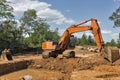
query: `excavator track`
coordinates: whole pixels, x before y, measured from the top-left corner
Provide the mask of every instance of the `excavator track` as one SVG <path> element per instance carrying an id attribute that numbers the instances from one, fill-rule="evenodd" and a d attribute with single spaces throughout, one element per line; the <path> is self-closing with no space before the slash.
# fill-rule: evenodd
<path id="1" fill-rule="evenodd" d="M 71 50 L 65 50 L 62 55 L 63 58 L 75 58 L 75 51 Z"/>
<path id="2" fill-rule="evenodd" d="M 59 55 L 58 54 L 52 51 L 44 51 L 42 54 L 42 58 L 46 59 L 51 57 L 55 58 Z"/>
<path id="3" fill-rule="evenodd" d="M 42 52 L 42 58 L 44 58 L 45 59 L 50 57 L 49 54 L 50 51 L 46 51 Z"/>

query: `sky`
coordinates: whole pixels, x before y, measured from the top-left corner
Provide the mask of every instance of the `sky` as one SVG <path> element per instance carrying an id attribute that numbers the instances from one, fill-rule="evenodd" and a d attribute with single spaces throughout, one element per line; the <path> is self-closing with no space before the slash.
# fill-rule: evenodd
<path id="1" fill-rule="evenodd" d="M 89 19 L 93 18 L 97 19 L 102 33 L 103 39 L 105 42 L 110 41 L 113 39 L 117 40 L 118 38 L 118 33 L 120 33 L 120 28 L 113 28 L 113 21 L 111 21 L 109 20 L 109 16 L 111 16 L 114 11 L 120 6 L 120 0 L 6 0 L 11 2 L 9 3 L 14 9 L 14 14 L 16 19 L 18 19 L 24 14 L 22 13 L 28 9 L 35 9 L 37 11 L 37 15 L 42 18 L 45 18 L 48 24 L 50 24 L 50 29 L 53 30 L 57 28 L 59 29 L 59 33 L 61 36 L 66 29 L 67 28 L 74 24 L 76 24 Z M 87 34 L 85 35 L 91 35 L 92 37 L 92 32 L 90 31 L 85 31 L 85 32 L 75 33 L 74 35 L 77 37 L 81 37 L 83 33 Z"/>

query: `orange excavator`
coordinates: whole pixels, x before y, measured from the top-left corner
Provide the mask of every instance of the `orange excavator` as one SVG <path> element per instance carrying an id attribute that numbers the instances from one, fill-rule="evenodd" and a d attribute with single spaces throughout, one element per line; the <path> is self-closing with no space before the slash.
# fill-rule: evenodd
<path id="1" fill-rule="evenodd" d="M 75 52 L 71 50 L 75 48 L 75 43 L 74 36 L 72 34 L 77 32 L 81 32 L 89 30 L 91 30 L 94 36 L 99 52 L 103 51 L 101 50 L 104 49 L 104 43 L 101 32 L 100 28 L 96 19 L 92 18 L 92 19 L 85 21 L 75 25 L 73 25 L 66 29 L 62 36 L 58 42 L 58 43 L 50 41 L 44 42 L 42 44 L 42 49 L 45 51 L 42 53 L 42 57 L 45 58 L 53 57 L 56 58 L 60 52 L 61 53 L 62 53 L 66 51 L 68 52 L 67 56 L 65 55 L 62 56 L 71 57 L 75 57 Z M 84 26 L 85 22 L 86 24 L 87 22 L 91 22 L 91 25 L 89 26 Z M 108 56 L 105 57 L 108 58 Z"/>

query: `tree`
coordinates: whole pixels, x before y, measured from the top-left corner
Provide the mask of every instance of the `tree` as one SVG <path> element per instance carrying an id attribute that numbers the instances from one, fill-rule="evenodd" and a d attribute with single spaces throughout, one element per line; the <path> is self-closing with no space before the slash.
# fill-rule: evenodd
<path id="1" fill-rule="evenodd" d="M 106 45 L 107 46 L 111 46 L 111 43 L 110 42 L 106 42 L 105 46 Z"/>
<path id="2" fill-rule="evenodd" d="M 13 19 L 14 15 L 12 14 L 13 10 L 14 9 L 10 6 L 8 4 L 6 0 L 0 0 L 0 18 L 1 22 L 3 20 L 8 20 Z"/>
<path id="3" fill-rule="evenodd" d="M 37 18 L 36 11 L 33 9 L 28 9 L 27 12 L 26 10 L 20 20 L 21 26 L 20 26 L 23 31 L 24 35 L 29 35 L 33 32 L 33 28 L 36 26 L 35 23 L 36 25 L 35 21 Z M 37 25 L 38 25 L 38 24 L 37 23 Z"/>
<path id="4" fill-rule="evenodd" d="M 84 33 L 81 38 L 80 43 L 80 45 L 87 45 L 88 43 L 86 34 Z"/>
<path id="5" fill-rule="evenodd" d="M 58 31 L 60 29 L 56 28 L 53 32 L 52 37 L 54 41 L 59 41 L 57 40 L 61 37 L 57 34 L 59 34 Z"/>
<path id="6" fill-rule="evenodd" d="M 57 41 L 59 41 L 57 40 L 61 37 L 58 35 L 58 29 L 57 27 L 54 31 L 50 31 L 52 30 L 48 31 L 46 38 L 46 40 Z"/>
<path id="7" fill-rule="evenodd" d="M 23 35 L 28 35 L 27 39 L 25 39 L 30 41 L 27 41 L 29 46 L 34 47 L 40 46 L 43 41 L 45 40 L 48 33 L 50 31 L 49 26 L 46 22 L 46 21 L 38 17 L 35 10 L 33 9 L 27 9 L 29 10 L 25 11 L 21 19 L 20 18 L 21 25 L 22 26 L 20 26 L 23 32 Z"/>
<path id="8" fill-rule="evenodd" d="M 2 24 L 5 26 L 1 26 L 0 29 L 1 33 L 0 34 L 0 41 L 2 45 L 3 43 L 2 47 L 4 48 L 9 47 L 7 48 L 12 48 L 19 45 L 20 47 L 19 43 L 20 45 L 21 33 L 19 29 L 19 28 L 16 27 L 17 25 L 16 21 L 6 21 L 8 20 L 4 21 Z"/>
<path id="9" fill-rule="evenodd" d="M 117 42 L 117 47 L 120 48 L 120 39 L 118 39 Z"/>
<path id="10" fill-rule="evenodd" d="M 0 47 L 3 48 L 9 47 L 13 42 L 15 43 L 19 36 L 18 37 L 19 31 L 16 26 L 17 22 L 15 21 L 14 16 L 12 12 L 13 12 L 13 8 L 10 6 L 8 4 L 6 0 L 0 0 L 0 45 L 1 43 Z"/>
<path id="11" fill-rule="evenodd" d="M 75 36 L 76 45 L 80 45 L 80 43 L 81 39 L 76 37 Z"/>
<path id="12" fill-rule="evenodd" d="M 112 39 L 110 43 L 111 46 L 116 46 L 116 43 L 114 39 Z"/>
<path id="13" fill-rule="evenodd" d="M 116 11 L 112 13 L 112 15 L 108 18 L 113 21 L 114 21 L 114 27 L 120 27 L 120 6 L 117 10 L 116 8 Z"/>
<path id="14" fill-rule="evenodd" d="M 29 37 L 30 42 L 30 46 L 33 47 L 33 46 L 36 47 L 41 46 L 41 44 L 45 39 L 46 41 L 46 37 L 49 31 L 49 25 L 43 21 L 44 22 L 39 22 L 37 26 L 36 24 L 36 28 L 37 29 L 33 28 L 33 32 Z"/>
<path id="15" fill-rule="evenodd" d="M 88 41 L 88 45 L 95 45 L 95 42 L 91 35 L 89 35 L 87 41 Z"/>
<path id="16" fill-rule="evenodd" d="M 112 13 L 112 15 L 108 18 L 113 21 L 114 21 L 114 27 L 120 27 L 120 6 L 117 10 L 116 8 L 116 11 Z M 119 35 L 119 39 L 117 41 L 117 47 L 119 47 L 120 49 L 120 32 Z"/>

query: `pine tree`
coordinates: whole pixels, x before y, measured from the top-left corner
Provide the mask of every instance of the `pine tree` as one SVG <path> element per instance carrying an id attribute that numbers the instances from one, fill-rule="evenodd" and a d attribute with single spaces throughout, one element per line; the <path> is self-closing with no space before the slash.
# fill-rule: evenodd
<path id="1" fill-rule="evenodd" d="M 95 42 L 91 35 L 89 35 L 88 38 L 88 45 L 95 45 Z"/>
<path id="2" fill-rule="evenodd" d="M 88 43 L 86 34 L 84 33 L 82 36 L 81 40 L 80 41 L 80 45 L 87 45 Z"/>

